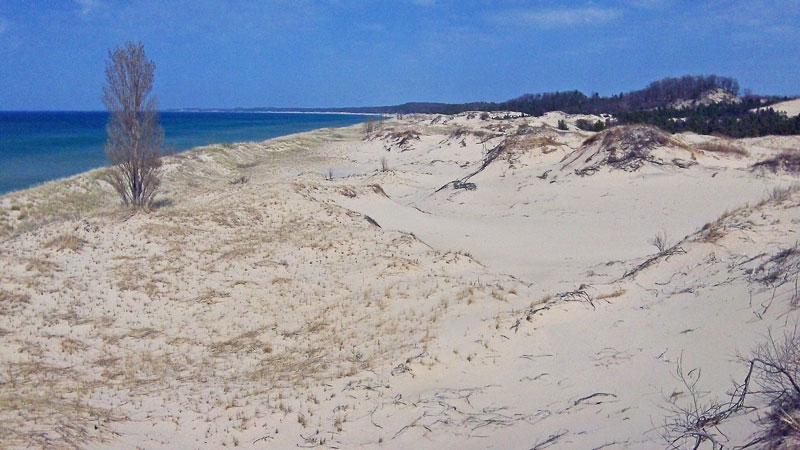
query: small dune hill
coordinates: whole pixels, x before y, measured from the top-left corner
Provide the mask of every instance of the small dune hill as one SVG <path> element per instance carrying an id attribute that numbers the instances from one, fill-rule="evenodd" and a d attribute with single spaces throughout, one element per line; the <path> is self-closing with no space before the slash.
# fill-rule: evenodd
<path id="1" fill-rule="evenodd" d="M 800 115 L 800 98 L 796 98 L 796 99 L 780 102 L 760 109 L 768 109 L 770 108 L 777 112 L 781 112 L 785 113 L 789 117 L 795 117 Z"/>
<path id="2" fill-rule="evenodd" d="M 699 98 L 690 100 L 684 99 L 674 101 L 669 104 L 668 107 L 676 109 L 691 109 L 700 106 L 706 106 L 719 103 L 729 103 L 736 104 L 741 103 L 741 99 L 724 89 L 719 88 L 704 92 Z"/>
<path id="3" fill-rule="evenodd" d="M 510 168 L 522 167 L 536 163 L 540 156 L 552 153 L 560 149 L 567 148 L 567 144 L 559 139 L 558 133 L 545 126 L 531 126 L 527 124 L 520 124 L 513 133 L 509 133 L 506 138 L 495 147 L 488 151 L 481 164 L 480 170 L 483 170 L 493 163 L 503 162 Z"/>
<path id="4" fill-rule="evenodd" d="M 582 176 L 591 175 L 605 167 L 612 169 L 628 171 L 637 171 L 646 165 L 665 166 L 672 166 L 685 168 L 695 164 L 696 150 L 672 137 L 667 133 L 655 127 L 638 125 L 628 125 L 609 128 L 592 136 L 585 140 L 581 147 L 566 159 L 562 169 L 574 169 L 575 173 Z"/>
<path id="5" fill-rule="evenodd" d="M 383 150 L 389 152 L 403 152 L 425 148 L 434 143 L 430 138 L 434 136 L 439 137 L 449 131 L 453 126 L 449 123 L 453 118 L 441 118 L 444 116 L 436 116 L 431 120 L 426 116 L 421 117 L 411 117 L 404 122 L 384 121 L 377 125 L 374 133 L 370 135 L 366 140 L 380 142 Z"/>
<path id="6" fill-rule="evenodd" d="M 559 135 L 546 126 L 534 127 L 523 124 L 517 127 L 516 131 L 509 135 L 492 148 L 488 149 L 478 164 L 477 168 L 464 177 L 446 184 L 438 189 L 437 192 L 444 190 L 448 186 L 458 189 L 475 190 L 477 185 L 469 180 L 477 175 L 483 173 L 490 167 L 495 170 L 489 171 L 487 177 L 494 178 L 505 173 L 510 169 L 514 170 L 539 164 L 550 154 L 560 150 L 569 149 L 567 144 L 559 140 Z"/>
<path id="7" fill-rule="evenodd" d="M 466 147 L 473 141 L 474 143 L 483 144 L 494 138 L 503 136 L 502 134 L 484 129 L 475 129 L 464 126 L 458 126 L 449 133 L 446 139 L 440 141 L 439 144 L 450 144 L 454 143 L 462 147 Z"/>
<path id="8" fill-rule="evenodd" d="M 383 138 L 387 146 L 387 150 L 407 151 L 413 148 L 413 141 L 420 141 L 420 135 L 417 130 L 410 129 L 406 130 L 391 132 L 386 134 Z"/>
<path id="9" fill-rule="evenodd" d="M 568 147 L 564 142 L 559 141 L 557 136 L 553 136 L 549 134 L 533 134 L 516 137 L 511 139 L 504 153 L 499 155 L 498 159 L 506 162 L 512 169 L 521 166 L 533 165 L 540 159 L 542 155 L 547 155 Z"/>

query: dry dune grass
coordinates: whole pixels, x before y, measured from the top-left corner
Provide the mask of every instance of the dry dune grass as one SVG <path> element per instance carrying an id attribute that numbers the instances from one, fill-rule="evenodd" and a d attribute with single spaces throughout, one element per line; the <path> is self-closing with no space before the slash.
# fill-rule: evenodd
<path id="1" fill-rule="evenodd" d="M 30 300 L 30 295 L 12 291 L 0 290 L 0 313 L 7 315 L 15 312 L 24 307 Z"/>
<path id="2" fill-rule="evenodd" d="M 23 191 L 6 194 L 7 208 L 0 204 L 0 239 L 5 239 L 35 229 L 40 226 L 51 222 L 72 219 L 101 211 L 106 211 L 116 205 L 116 200 L 108 185 L 100 181 L 104 169 L 98 169 L 66 179 L 48 183 Z"/>
<path id="3" fill-rule="evenodd" d="M 390 141 L 392 145 L 404 150 L 409 149 L 412 145 L 413 141 L 420 141 L 420 135 L 416 130 L 410 129 L 409 130 L 399 131 L 387 134 L 384 139 Z"/>
<path id="4" fill-rule="evenodd" d="M 15 362 L 3 359 L 0 383 L 0 418 L 4 425 L 1 441 L 13 444 L 29 443 L 49 447 L 74 447 L 102 441 L 100 435 L 114 438 L 107 426 L 117 421 L 171 420 L 181 428 L 197 420 L 212 421 L 220 411 L 239 417 L 213 434 L 221 446 L 232 433 L 243 433 L 269 418 L 305 404 L 303 390 L 324 390 L 331 381 L 369 371 L 384 372 L 430 343 L 452 302 L 468 287 L 472 292 L 469 306 L 492 300 L 491 289 L 475 286 L 471 274 L 481 274 L 482 280 L 516 286 L 514 279 L 490 275 L 479 265 L 436 252 L 407 234 L 380 231 L 358 214 L 315 198 L 340 194 L 345 187 L 302 181 L 276 182 L 254 177 L 247 184 L 227 184 L 232 174 L 257 168 L 260 149 L 253 145 L 217 149 L 181 155 L 167 165 L 167 170 L 183 174 L 165 183 L 165 192 L 175 203 L 146 214 L 128 216 L 87 214 L 79 219 L 53 222 L 28 231 L 35 239 L 19 234 L 5 241 L 6 249 L 27 257 L 2 259 L 0 329 L 15 331 L 2 337 Z M 304 154 L 294 142 L 270 142 L 269 149 L 280 147 L 284 160 L 266 150 L 271 170 L 287 170 Z M 312 404 L 304 406 L 303 413 L 318 428 L 341 429 L 341 419 L 328 415 Z M 309 144 L 337 140 L 336 132 L 322 131 L 301 140 Z M 379 186 L 368 185 L 358 189 L 371 195 L 386 195 Z M 191 185 L 193 177 L 210 177 L 201 185 Z"/>
<path id="5" fill-rule="evenodd" d="M 758 162 L 751 167 L 754 169 L 760 169 L 769 171 L 774 173 L 779 172 L 787 172 L 793 174 L 800 174 L 800 152 L 796 151 L 787 150 L 775 156 Z"/>
<path id="6" fill-rule="evenodd" d="M 748 157 L 749 153 L 742 145 L 728 139 L 721 139 L 721 140 L 706 142 L 695 145 L 699 149 L 708 152 L 739 157 Z"/>
<path id="7" fill-rule="evenodd" d="M 618 289 L 611 292 L 604 294 L 598 295 L 595 299 L 602 300 L 606 300 L 619 297 L 625 294 L 627 290 L 623 289 Z"/>
<path id="8" fill-rule="evenodd" d="M 4 381 L 0 385 L 0 409 L 6 412 L 3 425 L 0 425 L 0 441 L 9 446 L 51 448 L 73 448 L 80 447 L 91 441 L 105 441 L 115 436 L 107 427 L 108 423 L 125 419 L 108 408 L 90 406 L 87 395 L 97 386 L 90 382 L 70 380 L 72 374 L 68 368 L 47 365 L 35 362 L 11 364 L 5 367 Z"/>
<path id="9" fill-rule="evenodd" d="M 213 145 L 166 157 L 162 171 L 166 175 L 157 207 L 166 200 L 170 201 L 174 194 L 187 195 L 199 195 L 224 183 L 257 169 L 267 173 L 301 155 L 304 160 L 314 160 L 307 150 L 339 142 L 349 142 L 358 133 L 350 127 L 346 129 L 323 129 L 290 137 L 277 138 L 263 143 L 249 143 Z M 37 228 L 52 222 L 87 217 L 97 214 L 110 215 L 117 214 L 118 200 L 110 186 L 103 180 L 106 169 L 96 169 L 70 178 L 49 182 L 27 190 L 6 194 L 0 205 L 0 239 L 6 239 Z"/>
<path id="10" fill-rule="evenodd" d="M 502 161 L 508 164 L 512 168 L 521 167 L 527 165 L 526 160 L 530 157 L 537 154 L 546 154 L 554 152 L 560 148 L 564 148 L 566 144 L 558 140 L 553 136 L 546 134 L 529 133 L 507 138 L 488 152 L 481 169 L 482 170 L 497 161 Z"/>
<path id="11" fill-rule="evenodd" d="M 725 211 L 715 220 L 707 223 L 690 238 L 699 242 L 715 244 L 733 230 L 744 230 L 752 228 L 754 224 L 753 215 L 768 208 L 783 207 L 795 207 L 799 205 L 796 193 L 800 191 L 800 185 L 794 184 L 787 186 L 776 186 L 772 188 L 764 199 L 753 204 L 746 204 L 734 209 Z M 792 203 L 787 206 L 783 203 Z"/>
<path id="12" fill-rule="evenodd" d="M 535 150 L 537 150 L 545 154 L 551 153 L 559 149 L 566 148 L 566 144 L 558 140 L 556 137 L 548 135 L 532 135 L 517 140 L 515 147 L 519 148 L 524 152 L 529 152 Z"/>
<path id="13" fill-rule="evenodd" d="M 54 248 L 60 250 L 70 250 L 74 252 L 79 251 L 87 242 L 74 233 L 63 233 L 43 243 L 45 248 Z"/>

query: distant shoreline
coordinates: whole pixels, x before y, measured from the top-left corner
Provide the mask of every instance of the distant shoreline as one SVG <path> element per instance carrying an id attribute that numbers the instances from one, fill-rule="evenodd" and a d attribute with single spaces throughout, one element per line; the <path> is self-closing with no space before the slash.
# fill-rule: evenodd
<path id="1" fill-rule="evenodd" d="M 311 114 L 322 115 L 326 114 L 333 115 L 346 115 L 369 116 L 374 116 L 387 115 L 387 113 L 364 113 L 336 111 L 303 111 L 299 110 L 285 111 L 256 111 L 240 110 L 218 109 L 170 109 L 157 111 L 159 114 L 166 113 L 224 113 L 267 114 Z M 0 114 L 5 113 L 90 113 L 94 114 L 99 113 L 109 113 L 105 110 L 0 110 Z"/>
<path id="2" fill-rule="evenodd" d="M 257 114 L 297 114 L 338 115 L 374 116 L 386 115 L 387 114 L 375 113 L 363 113 L 334 111 L 304 111 L 300 110 L 284 111 L 260 111 L 238 110 L 230 110 L 222 109 L 218 110 L 212 109 L 183 109 L 179 110 L 170 110 L 160 111 L 158 112 L 183 113 L 234 113 Z"/>

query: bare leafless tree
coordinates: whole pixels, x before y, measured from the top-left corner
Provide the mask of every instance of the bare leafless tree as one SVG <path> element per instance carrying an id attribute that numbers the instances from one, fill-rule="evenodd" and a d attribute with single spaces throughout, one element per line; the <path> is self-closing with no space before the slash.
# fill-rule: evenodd
<path id="1" fill-rule="evenodd" d="M 363 123 L 363 129 L 365 137 L 365 139 L 370 139 L 372 135 L 376 130 L 377 128 L 376 124 L 376 120 L 372 118 L 367 118 Z"/>
<path id="2" fill-rule="evenodd" d="M 105 68 L 106 84 L 103 88 L 103 101 L 110 114 L 106 129 L 108 137 L 105 147 L 106 154 L 113 166 L 108 173 L 107 180 L 120 195 L 124 204 L 138 208 L 151 206 L 159 184 L 158 169 L 161 165 L 161 144 L 163 137 L 163 131 L 159 124 L 156 106 L 156 98 L 152 94 L 155 64 L 146 57 L 143 44 L 128 42 L 110 52 Z"/>

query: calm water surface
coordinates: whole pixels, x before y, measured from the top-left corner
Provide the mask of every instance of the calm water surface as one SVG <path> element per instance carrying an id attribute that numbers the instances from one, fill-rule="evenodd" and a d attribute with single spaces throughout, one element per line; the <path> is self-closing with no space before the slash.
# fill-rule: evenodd
<path id="1" fill-rule="evenodd" d="M 108 115 L 104 112 L 0 112 L 0 194 L 14 190 L 26 188 L 47 181 L 73 175 L 108 164 L 102 149 L 106 138 L 105 127 Z M 179 151 L 208 144 L 259 141 L 289 134 L 327 127 L 349 126 L 363 121 L 369 116 L 332 114 L 247 113 L 195 112 L 166 112 L 160 114 L 160 122 L 164 129 L 164 148 Z"/>

